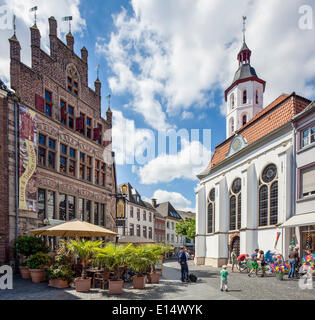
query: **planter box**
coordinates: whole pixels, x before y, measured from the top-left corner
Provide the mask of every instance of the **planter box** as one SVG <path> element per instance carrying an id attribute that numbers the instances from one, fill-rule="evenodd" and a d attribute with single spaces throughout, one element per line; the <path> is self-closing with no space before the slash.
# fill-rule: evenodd
<path id="1" fill-rule="evenodd" d="M 146 280 L 145 276 L 141 277 L 135 276 L 133 278 L 133 285 L 134 289 L 144 289 L 145 287 L 145 280 Z"/>
<path id="2" fill-rule="evenodd" d="M 49 286 L 52 287 L 61 289 L 65 288 L 68 288 L 69 286 L 69 285 L 68 281 L 63 280 L 59 279 L 53 279 L 49 280 Z"/>
<path id="3" fill-rule="evenodd" d="M 31 279 L 31 276 L 29 268 L 25 266 L 20 266 L 19 268 L 22 279 Z"/>
<path id="4" fill-rule="evenodd" d="M 75 283 L 76 291 L 79 292 L 89 292 L 91 285 L 91 278 L 81 279 L 83 278 L 77 278 L 75 279 Z"/>
<path id="5" fill-rule="evenodd" d="M 122 280 L 113 281 L 115 280 L 109 280 L 109 285 L 108 283 L 109 289 L 109 294 L 122 294 L 123 292 L 123 285 L 124 281 Z"/>
<path id="6" fill-rule="evenodd" d="M 45 281 L 45 274 L 44 269 L 30 269 L 30 272 L 33 284 L 34 283 L 39 283 Z"/>

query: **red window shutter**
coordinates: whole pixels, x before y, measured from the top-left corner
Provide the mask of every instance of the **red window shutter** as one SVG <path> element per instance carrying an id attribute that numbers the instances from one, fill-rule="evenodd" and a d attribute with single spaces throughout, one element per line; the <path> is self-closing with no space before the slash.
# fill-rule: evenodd
<path id="1" fill-rule="evenodd" d="M 76 129 L 77 131 L 85 129 L 84 128 L 84 121 L 83 117 L 80 117 L 76 118 Z"/>
<path id="2" fill-rule="evenodd" d="M 45 105 L 44 98 L 41 96 L 37 94 L 35 94 L 35 108 L 40 111 L 43 112 L 45 112 Z"/>
<path id="3" fill-rule="evenodd" d="M 106 139 L 103 143 L 104 147 L 108 147 L 106 146 L 110 145 L 111 141 L 106 141 Z"/>
<path id="4" fill-rule="evenodd" d="M 65 121 L 66 120 L 66 116 L 67 112 L 66 105 L 62 107 L 61 110 L 61 121 Z"/>
<path id="5" fill-rule="evenodd" d="M 93 131 L 93 140 L 97 141 L 98 140 L 100 139 L 100 128 L 94 128 Z"/>

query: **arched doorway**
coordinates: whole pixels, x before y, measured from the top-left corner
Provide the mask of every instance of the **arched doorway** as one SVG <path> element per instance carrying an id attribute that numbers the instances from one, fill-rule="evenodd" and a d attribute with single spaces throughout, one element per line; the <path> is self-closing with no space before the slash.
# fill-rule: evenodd
<path id="1" fill-rule="evenodd" d="M 231 252 L 234 250 L 232 249 L 236 249 L 236 253 L 238 257 L 240 254 L 240 238 L 237 234 L 237 236 L 235 236 L 231 239 L 229 251 L 229 262 L 231 259 Z"/>

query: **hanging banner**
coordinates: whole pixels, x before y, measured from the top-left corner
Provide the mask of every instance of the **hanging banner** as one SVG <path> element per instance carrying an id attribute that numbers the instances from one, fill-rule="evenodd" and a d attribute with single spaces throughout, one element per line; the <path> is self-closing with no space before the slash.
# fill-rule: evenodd
<path id="1" fill-rule="evenodd" d="M 20 146 L 19 151 L 20 156 L 19 169 L 19 209 L 36 212 L 37 197 L 36 178 L 37 156 L 37 139 L 36 116 L 35 112 L 20 105 L 19 110 L 20 115 L 19 118 Z"/>
<path id="2" fill-rule="evenodd" d="M 125 201 L 123 199 L 119 199 L 117 203 L 117 208 L 116 219 L 124 219 L 125 217 Z"/>

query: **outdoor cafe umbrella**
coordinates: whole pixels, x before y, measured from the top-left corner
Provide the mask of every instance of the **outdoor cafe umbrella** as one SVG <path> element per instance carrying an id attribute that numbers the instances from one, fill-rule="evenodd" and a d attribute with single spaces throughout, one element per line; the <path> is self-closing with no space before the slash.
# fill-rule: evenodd
<path id="1" fill-rule="evenodd" d="M 105 236 L 114 237 L 118 234 L 117 233 L 102 227 L 86 222 L 78 220 L 73 220 L 53 226 L 47 226 L 37 229 L 31 231 L 33 234 L 43 236 L 71 237 L 107 237 Z"/>

